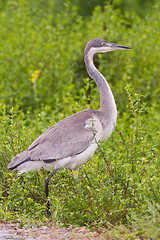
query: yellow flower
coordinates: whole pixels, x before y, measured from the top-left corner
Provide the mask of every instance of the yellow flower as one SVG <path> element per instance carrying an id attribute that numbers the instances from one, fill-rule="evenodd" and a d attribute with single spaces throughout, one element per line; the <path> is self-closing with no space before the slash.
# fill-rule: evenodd
<path id="1" fill-rule="evenodd" d="M 35 83 L 35 82 L 37 79 L 39 75 L 40 71 L 41 70 L 36 70 L 31 74 L 31 78 L 28 79 L 33 83 Z"/>
<path id="2" fill-rule="evenodd" d="M 36 74 L 40 73 L 40 70 L 36 70 L 34 71 Z"/>

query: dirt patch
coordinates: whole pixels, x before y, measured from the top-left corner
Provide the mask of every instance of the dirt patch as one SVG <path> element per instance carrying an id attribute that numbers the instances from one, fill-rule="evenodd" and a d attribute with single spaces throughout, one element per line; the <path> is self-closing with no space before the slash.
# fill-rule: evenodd
<path id="1" fill-rule="evenodd" d="M 54 227 L 52 222 L 48 224 L 48 226 L 35 227 L 31 228 L 24 227 L 20 229 L 17 223 L 12 223 L 8 224 L 1 222 L 0 223 L 0 228 L 5 229 L 12 233 L 13 234 L 23 237 L 25 237 L 38 240 L 76 240 L 74 239 L 83 240 L 109 240 L 109 237 L 104 232 L 100 232 L 98 233 L 97 231 L 93 232 L 86 228 L 73 228 L 75 229 L 68 228 Z"/>

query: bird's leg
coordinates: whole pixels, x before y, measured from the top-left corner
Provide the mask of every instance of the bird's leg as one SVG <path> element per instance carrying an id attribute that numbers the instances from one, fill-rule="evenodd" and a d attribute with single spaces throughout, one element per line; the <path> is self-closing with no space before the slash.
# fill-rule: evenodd
<path id="1" fill-rule="evenodd" d="M 73 177 L 76 182 L 78 179 L 78 172 L 79 174 L 78 169 L 77 171 L 73 171 Z"/>
<path id="2" fill-rule="evenodd" d="M 50 209 L 50 203 L 48 198 L 49 192 L 48 188 L 49 182 L 52 177 L 56 172 L 58 170 L 54 170 L 50 175 L 50 176 L 45 179 L 44 182 L 45 193 L 47 200 L 47 206 L 46 204 L 47 208 L 47 212 L 46 217 L 49 218 L 51 214 Z"/>
<path id="3" fill-rule="evenodd" d="M 50 212 L 50 203 L 48 197 L 48 192 L 49 194 L 48 187 L 48 186 L 50 178 L 49 177 L 44 180 L 45 194 L 47 201 L 46 205 L 47 209 L 46 208 L 47 212 L 46 216 L 47 218 L 50 217 L 51 213 Z"/>
<path id="4" fill-rule="evenodd" d="M 79 186 L 78 182 L 79 184 L 78 178 L 78 174 L 79 172 L 78 171 L 79 169 L 75 170 L 73 172 L 73 178 L 75 183 L 76 189 L 75 188 L 76 193 L 80 193 L 79 192 L 78 188 Z"/>

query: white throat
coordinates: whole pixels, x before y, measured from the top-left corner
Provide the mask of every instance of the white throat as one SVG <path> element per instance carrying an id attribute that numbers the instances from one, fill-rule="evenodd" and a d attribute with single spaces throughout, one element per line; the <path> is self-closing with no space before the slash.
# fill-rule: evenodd
<path id="1" fill-rule="evenodd" d="M 99 48 L 96 48 L 92 47 L 88 52 L 86 57 L 85 58 L 86 66 L 88 73 L 90 76 L 96 83 L 99 89 L 100 95 L 100 110 L 104 112 L 106 114 L 108 114 L 108 118 L 113 119 L 111 120 L 115 125 L 117 116 L 117 111 L 115 102 L 114 97 L 111 90 L 109 85 L 105 78 L 98 70 L 95 66 L 93 60 L 93 58 L 94 54 L 100 52 L 100 48 L 102 51 L 101 52 L 105 51 L 106 53 L 106 48 L 108 51 L 112 51 L 110 49 L 105 47 Z"/>

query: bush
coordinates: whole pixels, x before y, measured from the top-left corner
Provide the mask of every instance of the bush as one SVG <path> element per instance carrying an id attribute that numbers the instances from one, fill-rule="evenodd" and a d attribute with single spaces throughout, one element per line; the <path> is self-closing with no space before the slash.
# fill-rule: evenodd
<path id="1" fill-rule="evenodd" d="M 65 226 L 72 224 L 76 226 L 83 225 L 101 227 L 105 227 L 118 225 L 133 226 L 138 236 L 146 236 L 143 223 L 149 221 L 154 211 L 158 217 L 159 185 L 159 150 L 160 146 L 159 131 L 159 101 L 158 94 L 160 89 L 159 72 L 159 46 L 157 42 L 159 34 L 159 9 L 158 2 L 154 6 L 154 13 L 142 19 L 135 13 L 126 11 L 122 12 L 118 9 L 107 3 L 102 10 L 98 5 L 93 11 L 91 16 L 85 18 L 79 15 L 79 8 L 65 1 L 63 13 L 55 14 L 55 6 L 53 1 L 23 1 L 19 2 L 8 0 L 1 9 L 1 32 L 0 75 L 0 130 L 1 142 L 0 151 L 1 161 L 0 165 L 1 185 L 1 216 L 6 221 L 15 219 L 22 223 L 28 223 L 36 221 L 45 222 L 45 205 L 46 201 L 44 197 L 43 180 L 49 174 L 43 170 L 36 173 L 30 173 L 19 176 L 15 173 L 7 171 L 7 165 L 15 155 L 29 146 L 31 142 L 49 127 L 65 117 L 86 108 L 99 109 L 99 93 L 94 81 L 89 79 L 83 62 L 83 52 L 86 42 L 92 38 L 97 37 L 105 38 L 109 41 L 133 47 L 133 51 L 115 52 L 97 56 L 95 60 L 96 64 L 107 79 L 113 91 L 119 112 L 116 130 L 107 142 L 100 143 L 97 153 L 80 170 L 78 183 L 74 179 L 70 171 L 58 171 L 50 183 L 50 194 L 52 214 L 54 220 Z M 153 223 L 152 237 L 157 238 L 158 225 Z M 137 226 L 133 224 L 135 218 Z M 136 230 L 139 223 L 140 229 Z M 133 230 L 129 228 L 129 233 Z"/>

